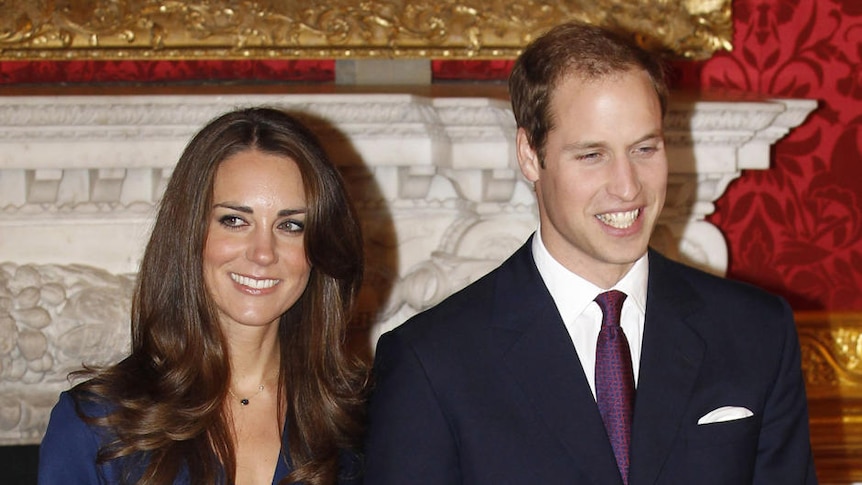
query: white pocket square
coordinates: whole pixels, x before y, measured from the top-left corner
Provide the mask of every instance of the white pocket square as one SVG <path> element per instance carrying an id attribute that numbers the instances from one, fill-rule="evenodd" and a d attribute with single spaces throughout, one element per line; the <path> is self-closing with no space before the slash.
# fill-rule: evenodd
<path id="1" fill-rule="evenodd" d="M 700 425 L 723 422 L 741 419 L 753 416 L 753 412 L 744 407 L 732 406 L 723 406 L 712 411 L 703 416 L 698 420 L 697 424 Z"/>

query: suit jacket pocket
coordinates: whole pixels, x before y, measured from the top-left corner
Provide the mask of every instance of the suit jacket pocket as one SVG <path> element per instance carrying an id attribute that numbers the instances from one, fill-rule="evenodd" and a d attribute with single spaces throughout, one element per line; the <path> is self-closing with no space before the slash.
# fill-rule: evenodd
<path id="1" fill-rule="evenodd" d="M 688 446 L 691 448 L 701 448 L 715 446 L 743 441 L 749 441 L 756 442 L 759 431 L 760 418 L 756 415 L 745 418 L 734 420 L 693 426 L 689 431 L 687 436 Z"/>
<path id="2" fill-rule="evenodd" d="M 759 417 L 755 415 L 744 419 L 701 425 L 692 424 L 686 431 L 682 449 L 678 456 L 673 456 L 672 460 L 680 460 L 675 464 L 669 464 L 670 469 L 675 469 L 679 472 L 675 479 L 670 479 L 667 483 L 679 484 L 718 485 L 736 485 L 752 482 L 754 466 L 756 458 L 759 428 Z"/>

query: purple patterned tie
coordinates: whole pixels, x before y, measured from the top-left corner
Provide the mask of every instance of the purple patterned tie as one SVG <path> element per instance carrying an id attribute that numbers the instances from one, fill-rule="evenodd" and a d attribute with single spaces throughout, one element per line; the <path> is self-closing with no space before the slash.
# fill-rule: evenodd
<path id="1" fill-rule="evenodd" d="M 602 325 L 597 341 L 595 375 L 596 396 L 598 407 L 614 452 L 619 469 L 624 483 L 628 485 L 630 436 L 635 391 L 630 351 L 626 337 L 620 325 L 620 317 L 626 294 L 616 290 L 612 290 L 598 295 L 595 300 L 601 308 L 603 313 Z"/>

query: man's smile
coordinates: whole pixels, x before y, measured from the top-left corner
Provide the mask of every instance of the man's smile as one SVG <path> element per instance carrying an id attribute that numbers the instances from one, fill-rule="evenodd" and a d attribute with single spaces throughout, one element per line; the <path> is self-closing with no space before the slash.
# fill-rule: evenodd
<path id="1" fill-rule="evenodd" d="M 597 219 L 606 224 L 615 228 L 621 229 L 625 229 L 631 226 L 637 219 L 641 209 L 635 209 L 630 211 L 598 214 L 596 216 Z"/>

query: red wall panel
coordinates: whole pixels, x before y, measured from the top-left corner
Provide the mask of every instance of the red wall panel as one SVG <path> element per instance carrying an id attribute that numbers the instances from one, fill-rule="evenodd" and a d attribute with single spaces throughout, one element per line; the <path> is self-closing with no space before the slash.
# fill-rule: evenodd
<path id="1" fill-rule="evenodd" d="M 734 51 L 720 53 L 698 66 L 681 66 L 682 71 L 694 70 L 679 76 L 688 87 L 737 90 L 771 96 L 818 99 L 819 108 L 800 126 L 774 146 L 771 170 L 746 172 L 728 188 L 710 219 L 727 236 L 730 252 L 729 276 L 758 284 L 786 296 L 796 310 L 862 311 L 862 0 L 736 0 L 734 7 Z"/>
<path id="2" fill-rule="evenodd" d="M 208 83 L 240 82 L 247 83 L 301 82 L 332 82 L 335 76 L 334 60 L 258 60 L 236 61 L 204 60 L 160 61 L 6 61 L 0 62 L 0 85 L 89 84 L 109 84 Z"/>

